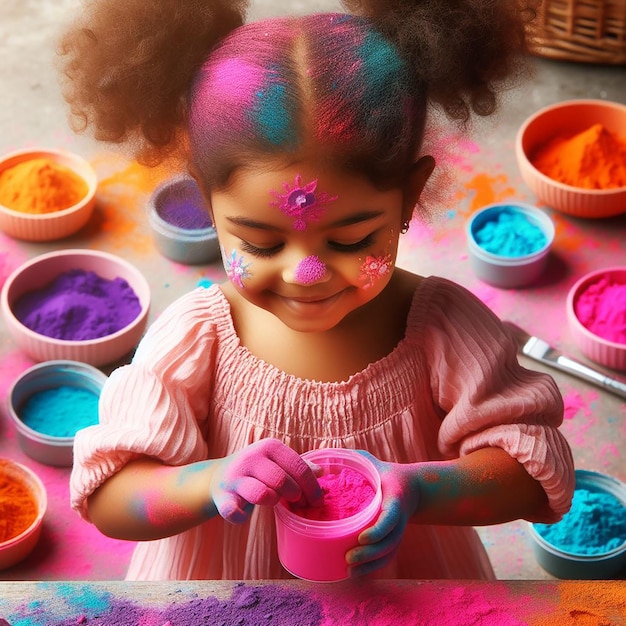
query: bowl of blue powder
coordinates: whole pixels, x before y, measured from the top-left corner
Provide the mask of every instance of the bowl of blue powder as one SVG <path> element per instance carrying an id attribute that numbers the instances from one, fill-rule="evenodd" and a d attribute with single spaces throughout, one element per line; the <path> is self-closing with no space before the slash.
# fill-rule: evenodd
<path id="1" fill-rule="evenodd" d="M 615 477 L 592 471 L 577 469 L 576 474 L 576 484 L 571 509 L 560 521 L 554 524 L 533 523 L 529 525 L 532 548 L 539 565 L 549 573 L 559 579 L 607 579 L 619 577 L 626 569 L 626 484 Z"/>
<path id="2" fill-rule="evenodd" d="M 201 191 L 195 180 L 189 176 L 181 175 L 165 181 L 154 190 L 148 202 L 148 219 L 154 244 L 161 254 L 171 260 L 187 265 L 209 264 L 219 258 L 220 252 L 217 234 Z"/>
<path id="3" fill-rule="evenodd" d="M 145 330 L 150 304 L 150 287 L 145 277 L 135 266 L 120 257 L 103 251 L 84 249 L 71 249 L 52 252 L 30 259 L 11 273 L 3 285 L 0 297 L 0 306 L 8 329 L 19 348 L 36 362 L 60 359 L 80 361 L 96 366 L 117 363 L 131 356 Z"/>
<path id="4" fill-rule="evenodd" d="M 16 430 L 19 445 L 28 456 L 42 463 L 53 466 L 64 467 L 72 465 L 74 437 L 78 431 L 98 423 L 98 405 L 101 389 L 108 378 L 101 370 L 84 363 L 68 360 L 55 360 L 36 364 L 24 372 L 13 382 L 8 394 L 8 411 Z"/>
<path id="5" fill-rule="evenodd" d="M 528 286 L 535 282 L 545 270 L 555 235 L 555 227 L 550 217 L 542 210 L 532 205 L 511 202 L 491 204 L 473 213 L 466 226 L 466 231 L 470 264 L 474 273 L 480 280 L 500 288 L 516 288 Z"/>

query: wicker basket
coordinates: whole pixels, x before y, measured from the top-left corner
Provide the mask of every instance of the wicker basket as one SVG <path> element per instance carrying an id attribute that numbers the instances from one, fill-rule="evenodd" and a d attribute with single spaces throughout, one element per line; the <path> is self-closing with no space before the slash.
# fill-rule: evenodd
<path id="1" fill-rule="evenodd" d="M 531 52 L 538 56 L 559 60 L 614 65 L 626 64 L 626 0 L 544 0 L 535 19 L 529 26 L 529 41 Z"/>

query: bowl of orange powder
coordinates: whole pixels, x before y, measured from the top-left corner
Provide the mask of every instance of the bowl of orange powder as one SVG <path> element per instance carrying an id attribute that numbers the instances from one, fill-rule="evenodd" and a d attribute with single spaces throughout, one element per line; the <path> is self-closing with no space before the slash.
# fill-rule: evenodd
<path id="1" fill-rule="evenodd" d="M 571 100 L 550 105 L 535 112 L 521 125 L 516 137 L 516 156 L 521 176 L 541 202 L 558 211 L 581 218 L 600 218 L 614 216 L 626 212 L 626 104 L 601 100 Z"/>
<path id="2" fill-rule="evenodd" d="M 20 562 L 30 554 L 38 542 L 41 533 L 43 520 L 47 506 L 47 496 L 45 488 L 41 480 L 32 470 L 21 464 L 7 459 L 0 459 L 0 569 L 6 569 Z"/>
<path id="3" fill-rule="evenodd" d="M 94 210 L 97 176 L 91 165 L 80 155 L 65 150 L 36 148 L 14 151 L 0 158 L 0 229 L 13 238 L 28 241 L 50 241 L 64 238 L 80 230 L 89 220 Z"/>

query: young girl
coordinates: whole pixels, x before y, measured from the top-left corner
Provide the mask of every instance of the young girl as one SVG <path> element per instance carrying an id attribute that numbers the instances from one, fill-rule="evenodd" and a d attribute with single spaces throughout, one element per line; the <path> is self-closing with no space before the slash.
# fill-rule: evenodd
<path id="1" fill-rule="evenodd" d="M 128 579 L 266 579 L 288 577 L 277 559 L 273 507 L 280 498 L 319 505 L 322 497 L 314 472 L 299 455 L 322 446 L 358 449 L 375 461 L 381 473 L 384 499 L 381 515 L 345 556 L 353 574 L 405 578 L 490 578 L 494 575 L 474 527 L 522 518 L 552 523 L 568 510 L 573 490 L 573 467 L 569 447 L 559 431 L 564 406 L 552 378 L 519 366 L 515 345 L 497 318 L 465 289 L 441 278 L 417 276 L 395 267 L 397 246 L 435 166 L 423 145 L 431 112 L 439 110 L 463 127 L 473 113 L 485 115 L 496 110 L 496 87 L 517 74 L 524 47 L 523 7 L 518 0 L 354 2 L 360 14 L 318 14 L 245 23 L 243 8 L 230 0 L 98 0 L 64 38 L 62 50 L 70 104 L 77 121 L 93 126 L 98 139 L 126 144 L 149 163 L 181 155 L 201 187 L 221 242 L 227 284 L 192 291 L 169 306 L 149 329 L 130 364 L 113 372 L 102 394 L 100 424 L 77 434 L 71 486 L 73 507 L 108 535 L 140 541 L 130 564 Z"/>

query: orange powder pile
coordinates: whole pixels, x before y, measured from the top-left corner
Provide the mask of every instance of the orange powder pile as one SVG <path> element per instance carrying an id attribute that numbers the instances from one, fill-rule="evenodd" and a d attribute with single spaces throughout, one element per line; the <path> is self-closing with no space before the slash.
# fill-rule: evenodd
<path id="1" fill-rule="evenodd" d="M 69 208 L 79 202 L 89 192 L 86 182 L 68 167 L 45 158 L 38 158 L 19 163 L 5 170 L 0 173 L 0 204 L 10 209 L 24 213 L 41 214 L 49 213 Z"/>
<path id="2" fill-rule="evenodd" d="M 33 522 L 38 514 L 37 504 L 34 497 L 24 484 L 6 475 L 0 475 L 0 543 L 22 534 Z"/>
<path id="3" fill-rule="evenodd" d="M 536 168 L 551 179 L 575 187 L 590 189 L 608 189 L 626 186 L 626 139 L 621 139 L 602 125 L 597 123 L 583 132 L 569 137 L 557 136 L 538 149 L 530 160 Z"/>

